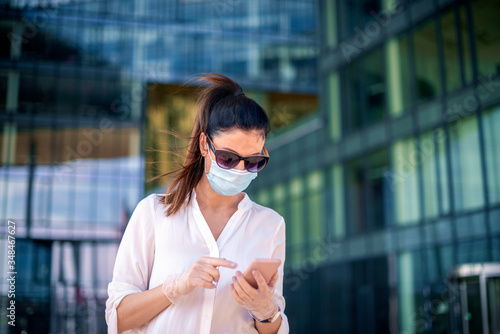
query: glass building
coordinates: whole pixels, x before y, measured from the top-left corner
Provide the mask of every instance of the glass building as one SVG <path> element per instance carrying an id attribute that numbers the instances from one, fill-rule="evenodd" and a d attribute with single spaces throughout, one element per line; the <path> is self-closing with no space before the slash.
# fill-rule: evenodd
<path id="1" fill-rule="evenodd" d="M 307 114 L 318 111 L 317 58 L 319 49 L 317 1 L 294 0 L 266 1 L 214 0 L 152 1 L 132 0 L 97 1 L 13 0 L 0 2 L 0 227 L 0 269 L 0 333 L 24 330 L 29 333 L 106 333 L 104 313 L 108 284 L 111 280 L 115 255 L 124 229 L 135 206 L 150 191 L 164 192 L 164 184 L 145 182 L 152 176 L 166 171 L 165 156 L 148 154 L 150 148 L 163 150 L 164 136 L 158 130 L 173 128 L 185 131 L 193 112 L 193 92 L 186 88 L 183 93 L 173 94 L 194 74 L 205 72 L 223 73 L 239 82 L 246 92 L 268 108 L 275 128 L 280 128 Z M 9 326 L 6 309 L 10 302 L 8 277 L 11 249 L 15 248 L 16 292 L 16 327 Z M 9 248 L 9 225 L 15 226 L 15 247 Z M 156 170 L 145 162 L 149 159 L 158 163 Z"/>
<path id="2" fill-rule="evenodd" d="M 500 333 L 500 301 L 500 115 L 500 2 L 484 0 L 457 1 L 321 0 L 319 72 L 321 111 L 273 138 L 269 144 L 270 164 L 251 185 L 251 195 L 261 203 L 273 207 L 284 216 L 287 223 L 287 268 L 285 276 L 285 294 L 292 333 Z"/>

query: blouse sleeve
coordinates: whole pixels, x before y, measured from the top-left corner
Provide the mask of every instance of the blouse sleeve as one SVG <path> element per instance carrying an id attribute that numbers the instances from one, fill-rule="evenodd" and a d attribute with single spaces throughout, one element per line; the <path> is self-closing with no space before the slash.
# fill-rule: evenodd
<path id="1" fill-rule="evenodd" d="M 154 223 L 152 213 L 153 211 L 151 198 L 146 198 L 139 202 L 132 215 L 126 228 L 119 247 L 116 258 L 115 263 L 112 282 L 108 283 L 108 298 L 106 302 L 105 316 L 108 327 L 108 333 L 113 334 L 118 334 L 117 323 L 117 313 L 116 309 L 123 298 L 127 295 L 148 290 L 149 286 L 149 281 L 154 259 L 155 242 L 154 233 Z M 131 333 L 131 331 L 126 331 L 123 333 Z"/>
<path id="2" fill-rule="evenodd" d="M 275 291 L 274 298 L 280 308 L 282 312 L 282 321 L 279 329 L 277 334 L 282 334 L 289 333 L 289 326 L 287 317 L 284 313 L 285 307 L 285 301 L 283 295 L 283 280 L 284 274 L 285 252 L 286 241 L 285 240 L 285 222 L 283 218 L 282 218 L 277 231 L 275 237 L 273 241 L 273 249 L 272 258 L 278 258 L 282 261 L 280 266 L 278 269 L 278 273 L 279 277 L 275 287 Z"/>

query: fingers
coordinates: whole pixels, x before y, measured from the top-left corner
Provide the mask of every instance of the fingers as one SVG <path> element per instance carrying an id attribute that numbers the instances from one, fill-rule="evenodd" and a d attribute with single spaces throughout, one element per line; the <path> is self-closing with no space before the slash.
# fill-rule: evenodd
<path id="1" fill-rule="evenodd" d="M 231 283 L 231 292 L 233 297 L 237 303 L 245 307 L 247 307 L 248 306 L 246 302 L 241 298 L 236 289 L 236 287 L 237 283 L 233 283 L 232 285 Z M 233 277 L 233 282 L 235 282 L 235 280 Z"/>
<path id="2" fill-rule="evenodd" d="M 206 262 L 210 264 L 215 267 L 220 266 L 226 267 L 229 268 L 236 268 L 237 266 L 237 264 L 231 261 L 227 260 L 223 258 L 203 257 L 201 259 Z"/>
<path id="3" fill-rule="evenodd" d="M 237 264 L 231 261 L 222 258 L 202 257 L 194 263 L 190 270 L 189 275 L 189 281 L 192 286 L 197 286 L 211 289 L 217 286 L 212 282 L 218 282 L 220 278 L 220 274 L 218 266 L 222 266 L 231 268 L 235 268 Z"/>
<path id="4" fill-rule="evenodd" d="M 241 301 L 252 299 L 251 298 L 248 294 L 242 287 L 242 285 L 238 277 L 233 277 L 232 280 L 233 283 L 232 286 Z M 242 275 L 241 278 L 242 279 L 246 282 L 246 281 Z"/>
<path id="5" fill-rule="evenodd" d="M 237 283 L 238 283 L 245 295 L 252 297 L 250 298 L 254 298 L 257 296 L 258 292 L 258 287 L 254 288 L 246 279 L 243 274 L 239 271 L 237 271 L 235 276 L 236 276 Z M 267 290 L 259 290 L 264 292 Z"/>
<path id="6" fill-rule="evenodd" d="M 192 280 L 192 284 L 195 286 L 201 287 L 203 288 L 212 289 L 216 288 L 216 285 L 210 281 L 205 280 L 201 278 L 193 278 Z"/>
<path id="7" fill-rule="evenodd" d="M 276 271 L 274 275 L 271 278 L 268 284 L 268 287 L 272 290 L 273 290 L 278 279 L 278 271 Z"/>
<path id="8" fill-rule="evenodd" d="M 203 275 L 207 273 L 210 277 L 205 278 L 211 282 L 213 281 L 218 282 L 220 277 L 220 275 L 219 270 L 207 262 L 201 261 L 197 261 L 193 266 L 193 271 L 203 277 L 207 275 Z"/>
<path id="9" fill-rule="evenodd" d="M 265 291 L 269 289 L 268 285 L 266 281 L 262 275 L 259 270 L 253 270 L 252 273 L 255 278 L 258 285 L 258 289 Z M 276 274 L 272 276 L 274 277 Z"/>

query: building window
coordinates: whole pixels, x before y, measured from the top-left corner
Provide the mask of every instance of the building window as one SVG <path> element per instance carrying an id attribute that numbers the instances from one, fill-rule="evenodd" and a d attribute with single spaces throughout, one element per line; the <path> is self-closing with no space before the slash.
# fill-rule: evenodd
<path id="1" fill-rule="evenodd" d="M 466 18 L 464 14 L 464 9 L 461 5 L 459 15 L 455 15 L 455 11 L 452 9 L 441 16 L 442 48 L 443 46 L 444 60 L 445 82 L 447 93 L 462 87 L 462 81 L 465 83 L 470 83 L 472 71 L 470 57 L 470 45 L 467 30 Z"/>
<path id="2" fill-rule="evenodd" d="M 363 29 L 369 22 L 374 20 L 373 13 L 379 13 L 382 8 L 382 0 L 353 0 L 351 1 L 340 1 L 339 3 L 340 11 L 338 17 L 340 27 L 341 37 L 343 39 L 352 35 L 356 34 L 357 30 L 355 29 Z"/>
<path id="3" fill-rule="evenodd" d="M 365 201 L 364 187 L 365 179 L 362 167 L 362 162 L 359 157 L 348 162 L 345 167 L 346 179 L 346 197 L 348 216 L 349 223 L 347 227 L 349 234 L 355 234 L 363 232 L 365 229 Z"/>
<path id="4" fill-rule="evenodd" d="M 482 179 L 477 117 L 473 116 L 464 120 L 460 120 L 454 123 L 450 127 L 451 159 L 453 172 L 452 176 L 454 193 L 455 211 L 466 210 L 481 207 L 484 203 L 483 183 Z"/>
<path id="5" fill-rule="evenodd" d="M 425 332 L 426 318 L 426 313 L 420 309 L 424 302 L 422 291 L 423 285 L 422 281 L 423 275 L 421 268 L 421 258 L 418 251 L 413 252 L 407 252 L 403 253 L 398 256 L 398 299 L 400 322 L 400 331 L 409 334 L 415 334 Z"/>
<path id="6" fill-rule="evenodd" d="M 410 105 L 410 88 L 409 65 L 409 60 L 408 39 L 407 35 L 403 35 L 398 38 L 389 39 L 386 45 L 386 66 L 388 93 L 388 107 L 389 113 L 393 116 L 398 116 L 407 111 Z"/>
<path id="7" fill-rule="evenodd" d="M 499 34 L 500 28 L 500 24 L 498 18 L 498 14 L 500 11 L 500 3 L 497 1 L 471 1 L 474 38 L 478 64 L 478 75 L 485 76 L 495 73 L 496 74 L 500 74 L 500 60 L 499 56 L 500 52 Z"/>
<path id="8" fill-rule="evenodd" d="M 325 45 L 328 47 L 333 47 L 337 45 L 337 34 L 338 36 L 337 27 L 337 0 L 324 0 L 323 3 L 324 12 L 323 15 L 324 19 L 325 39 Z"/>
<path id="9" fill-rule="evenodd" d="M 436 26 L 435 21 L 432 20 L 428 23 L 423 25 L 415 30 L 413 37 L 414 43 L 413 47 L 415 60 L 416 92 L 416 98 L 417 102 L 423 102 L 441 95 L 440 71 L 436 33 Z"/>
<path id="10" fill-rule="evenodd" d="M 314 171 L 308 175 L 307 181 L 308 191 L 308 208 L 309 220 L 307 224 L 309 232 L 309 240 L 312 241 L 318 240 L 324 236 L 323 221 L 323 216 L 324 206 L 323 204 L 324 196 L 323 192 L 324 188 L 324 174 L 320 171 Z"/>
<path id="11" fill-rule="evenodd" d="M 352 160 L 347 163 L 345 168 L 347 187 L 347 197 L 349 219 L 350 223 L 348 229 L 350 233 L 356 234 L 379 229 L 389 224 L 392 209 L 391 205 L 392 199 L 391 190 L 385 179 L 388 169 L 388 154 L 386 150 L 381 150 L 369 154 L 365 159 L 357 158 Z"/>
<path id="12" fill-rule="evenodd" d="M 482 117 L 484 131 L 485 155 L 487 173 L 489 200 L 490 204 L 495 204 L 500 203 L 500 135 L 498 129 L 500 129 L 500 106 L 496 106 L 495 108 L 483 113 L 483 119 Z"/>
<path id="13" fill-rule="evenodd" d="M 333 165 L 332 171 L 331 169 L 333 184 L 332 188 L 333 194 L 333 201 L 332 205 L 333 211 L 333 234 L 337 237 L 343 237 L 345 234 L 345 221 L 344 210 L 343 177 L 343 170 L 342 165 Z"/>
<path id="14" fill-rule="evenodd" d="M 352 62 L 346 70 L 346 86 L 347 108 L 344 117 L 347 123 L 347 129 L 351 131 L 361 128 L 362 126 L 372 124 L 383 119 L 386 114 L 385 92 L 386 88 L 383 64 L 384 58 L 383 49 L 379 48 L 370 52 L 359 59 Z"/>
<path id="15" fill-rule="evenodd" d="M 439 215 L 443 215 L 449 212 L 448 174 L 446 171 L 445 135 L 443 129 L 437 129 L 425 133 L 421 136 L 418 148 L 422 169 L 424 212 L 425 218 L 433 218 Z"/>
<path id="16" fill-rule="evenodd" d="M 304 189 L 303 180 L 297 176 L 296 178 L 292 179 L 289 186 L 290 195 L 290 199 L 288 203 L 290 215 L 288 221 L 288 226 L 290 238 L 288 241 L 289 248 L 291 252 L 291 264 L 298 264 L 303 259 L 304 253 L 302 248 L 305 237 L 304 234 L 304 224 L 310 224 L 304 221 Z"/>
<path id="17" fill-rule="evenodd" d="M 330 127 L 330 135 L 333 140 L 337 140 L 341 138 L 342 134 L 342 126 L 341 101 L 339 77 L 338 71 L 329 75 L 327 80 L 327 100 L 329 117 Z"/>
<path id="18" fill-rule="evenodd" d="M 387 174 L 387 181 L 390 188 L 394 192 L 395 210 L 396 224 L 403 224 L 416 223 L 420 218 L 419 207 L 420 203 L 419 198 L 417 175 L 418 158 L 414 138 L 399 140 L 394 143 L 392 147 L 392 154 L 393 168 L 391 173 Z"/>

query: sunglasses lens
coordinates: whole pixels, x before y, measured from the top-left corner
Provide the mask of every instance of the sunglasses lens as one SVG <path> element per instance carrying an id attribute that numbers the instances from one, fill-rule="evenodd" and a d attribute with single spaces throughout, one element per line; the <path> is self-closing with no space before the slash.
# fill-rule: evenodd
<path id="1" fill-rule="evenodd" d="M 266 163 L 266 159 L 262 157 L 251 157 L 247 159 L 245 163 L 245 167 L 248 171 L 252 172 L 256 172 L 260 171 L 264 167 Z"/>
<path id="2" fill-rule="evenodd" d="M 227 169 L 233 168 L 237 166 L 239 162 L 238 156 L 230 152 L 221 152 L 217 154 L 217 164 L 221 167 Z"/>

